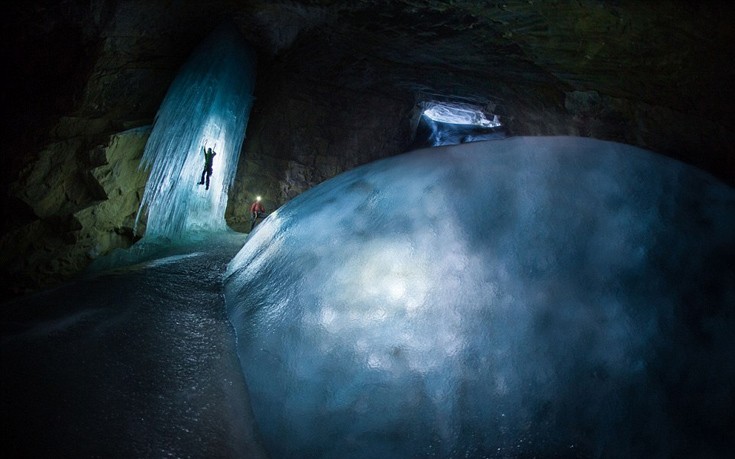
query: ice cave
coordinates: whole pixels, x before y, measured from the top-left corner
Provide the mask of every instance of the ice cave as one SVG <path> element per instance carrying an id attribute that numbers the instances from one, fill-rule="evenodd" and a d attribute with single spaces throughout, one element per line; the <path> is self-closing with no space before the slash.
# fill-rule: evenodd
<path id="1" fill-rule="evenodd" d="M 11 68 L 6 85 L 6 173 L 0 229 L 0 416 L 2 457 L 310 459 L 500 458 L 505 459 L 730 458 L 735 448 L 735 123 L 731 106 L 735 9 L 722 2 L 642 2 L 272 1 L 63 1 L 13 3 L 4 17 Z M 249 211 L 256 200 L 265 206 L 265 219 L 253 220 Z"/>

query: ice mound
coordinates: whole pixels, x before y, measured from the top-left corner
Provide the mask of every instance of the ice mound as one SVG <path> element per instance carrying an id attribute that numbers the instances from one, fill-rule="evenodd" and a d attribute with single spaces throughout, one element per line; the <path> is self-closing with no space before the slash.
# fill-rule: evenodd
<path id="1" fill-rule="evenodd" d="M 735 385 L 735 191 L 699 170 L 641 149 L 610 142 L 568 137 L 514 138 L 417 151 L 362 166 L 319 185 L 280 208 L 256 228 L 228 268 L 225 289 L 227 308 L 238 338 L 238 351 L 264 444 L 273 457 L 365 458 L 452 457 L 681 457 L 693 453 L 710 457 L 731 450 Z"/>

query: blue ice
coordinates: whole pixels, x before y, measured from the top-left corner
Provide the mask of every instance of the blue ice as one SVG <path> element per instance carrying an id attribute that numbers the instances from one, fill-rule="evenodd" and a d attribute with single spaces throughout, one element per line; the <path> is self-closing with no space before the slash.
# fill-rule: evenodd
<path id="1" fill-rule="evenodd" d="M 145 238 L 185 239 L 198 232 L 225 231 L 227 227 L 224 216 L 228 198 L 228 191 L 233 182 L 253 100 L 255 80 L 255 53 L 231 23 L 224 23 L 214 30 L 195 50 L 176 76 L 159 109 L 140 165 L 151 171 L 136 221 L 136 227 L 141 216 L 147 214 Z M 203 148 L 212 148 L 216 154 L 213 159 L 209 189 L 197 184 L 201 180 L 204 167 Z"/>
<path id="2" fill-rule="evenodd" d="M 238 338 L 238 351 L 259 430 L 271 457 L 369 458 L 444 457 L 685 457 L 693 454 L 714 457 L 731 447 L 729 428 L 734 422 L 735 350 L 735 191 L 695 168 L 641 149 L 599 140 L 565 137 L 517 137 L 508 139 L 421 150 L 372 163 L 337 176 L 290 201 L 257 226 L 229 266 L 225 280 L 226 306 Z"/>

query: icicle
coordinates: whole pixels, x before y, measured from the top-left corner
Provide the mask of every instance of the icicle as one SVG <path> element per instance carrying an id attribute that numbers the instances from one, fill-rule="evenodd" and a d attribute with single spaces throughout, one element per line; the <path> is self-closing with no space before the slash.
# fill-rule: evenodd
<path id="1" fill-rule="evenodd" d="M 218 231 L 227 229 L 224 215 L 228 198 L 228 191 L 234 179 L 251 107 L 255 78 L 255 55 L 239 34 L 234 25 L 228 23 L 215 30 L 194 52 L 175 78 L 158 112 L 141 161 L 141 167 L 150 168 L 149 178 L 135 223 L 136 230 L 142 214 L 147 207 L 146 239 L 153 237 L 180 239 L 199 231 Z M 215 151 L 209 189 L 197 184 L 201 179 L 205 164 L 202 148 L 211 148 Z"/>

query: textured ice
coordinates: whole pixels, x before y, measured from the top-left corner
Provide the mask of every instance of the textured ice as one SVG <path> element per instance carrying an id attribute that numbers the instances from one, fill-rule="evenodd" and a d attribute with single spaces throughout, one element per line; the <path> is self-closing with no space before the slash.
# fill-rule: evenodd
<path id="1" fill-rule="evenodd" d="M 449 123 L 434 120 L 423 114 L 419 119 L 415 134 L 413 145 L 417 148 L 423 148 L 429 146 L 440 146 L 453 145 L 488 140 L 502 139 L 506 137 L 505 128 L 501 125 L 487 127 L 478 125 Z"/>
<path id="2" fill-rule="evenodd" d="M 255 54 L 231 23 L 225 23 L 216 29 L 194 52 L 182 68 L 169 89 L 159 110 L 140 165 L 151 169 L 138 216 L 147 211 L 146 239 L 159 238 L 178 239 L 198 231 L 223 230 L 227 228 L 224 216 L 228 198 L 227 192 L 233 182 L 253 100 L 252 95 L 255 82 Z M 211 147 L 215 152 L 209 190 L 197 185 L 204 167 L 203 147 Z"/>
<path id="3" fill-rule="evenodd" d="M 368 458 L 455 457 L 721 457 L 731 453 L 735 387 L 735 270 L 735 191 L 698 170 L 647 151 L 615 143 L 567 137 L 515 138 L 418 151 L 366 165 L 331 179 L 284 205 L 258 226 L 228 268 L 225 284 L 226 305 L 238 337 L 238 350 L 260 432 L 272 457 Z"/>
<path id="4" fill-rule="evenodd" d="M 497 127 L 501 125 L 496 114 L 492 120 L 488 119 L 480 108 L 477 108 L 459 105 L 445 104 L 440 104 L 427 104 L 427 108 L 422 113 L 435 121 L 440 122 L 456 124 L 475 125 L 487 127 Z"/>

